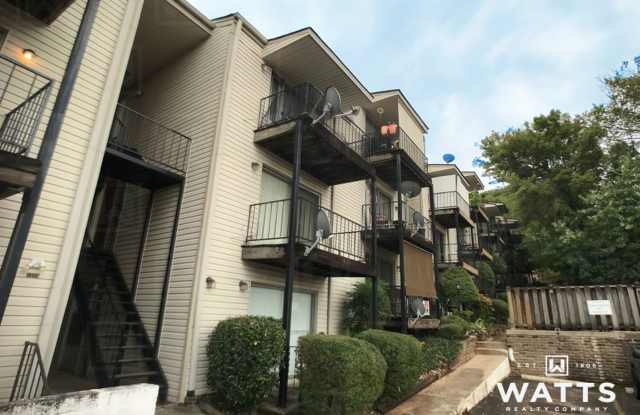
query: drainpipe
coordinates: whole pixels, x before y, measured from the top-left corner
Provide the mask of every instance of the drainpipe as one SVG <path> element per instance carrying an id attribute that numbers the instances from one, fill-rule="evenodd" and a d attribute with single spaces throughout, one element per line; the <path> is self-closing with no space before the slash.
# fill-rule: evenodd
<path id="1" fill-rule="evenodd" d="M 0 322 L 2 321 L 12 287 L 27 240 L 30 229 L 59 136 L 65 115 L 88 42 L 90 34 L 99 6 L 99 0 L 88 0 L 84 11 L 59 90 L 38 154 L 38 158 L 41 163 L 41 168 L 36 177 L 33 187 L 24 191 L 20 209 L 0 270 Z"/>

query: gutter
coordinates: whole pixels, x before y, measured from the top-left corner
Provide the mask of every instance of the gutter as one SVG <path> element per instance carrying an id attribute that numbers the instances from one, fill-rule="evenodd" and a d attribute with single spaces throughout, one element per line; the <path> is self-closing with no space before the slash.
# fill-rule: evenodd
<path id="1" fill-rule="evenodd" d="M 36 177 L 34 186 L 24 192 L 20 209 L 0 270 L 0 322 L 2 321 L 24 249 L 26 245 L 30 229 L 48 172 L 65 116 L 88 42 L 91 31 L 99 6 L 99 0 L 88 0 L 82 17 L 53 109 L 38 154 L 38 158 L 41 162 L 41 168 Z"/>

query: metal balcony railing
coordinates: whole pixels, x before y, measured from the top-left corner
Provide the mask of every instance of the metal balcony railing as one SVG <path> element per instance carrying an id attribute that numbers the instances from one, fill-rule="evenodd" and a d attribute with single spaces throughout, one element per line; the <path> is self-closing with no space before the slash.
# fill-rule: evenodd
<path id="1" fill-rule="evenodd" d="M 373 156 L 398 151 L 404 151 L 415 163 L 423 172 L 428 173 L 428 160 L 425 154 L 415 142 L 400 126 L 396 126 L 396 132 L 384 134 L 380 131 L 373 133 L 368 133 L 367 150 L 367 156 Z"/>
<path id="2" fill-rule="evenodd" d="M 431 223 L 430 219 L 426 217 L 416 210 L 411 207 L 406 203 L 401 203 L 403 210 L 403 220 L 405 227 L 410 233 L 421 236 L 428 241 L 433 241 Z M 398 202 L 378 203 L 376 207 L 376 213 L 375 217 L 377 229 L 394 228 L 398 225 Z M 372 225 L 372 209 L 371 204 L 366 204 L 362 206 L 362 214 L 364 225 L 366 229 L 371 229 Z"/>
<path id="3" fill-rule="evenodd" d="M 442 192 L 434 193 L 434 205 L 435 209 L 453 209 L 457 208 L 468 216 L 469 214 L 469 203 L 458 192 L 454 191 L 447 192 Z"/>
<path id="4" fill-rule="evenodd" d="M 262 129 L 293 120 L 305 114 L 315 118 L 322 114 L 322 92 L 310 84 L 306 83 L 294 87 L 288 88 L 263 98 L 260 103 L 258 129 Z M 366 148 L 367 138 L 364 131 L 346 117 L 324 118 L 321 123 L 339 139 L 362 157 L 366 157 Z"/>
<path id="5" fill-rule="evenodd" d="M 168 171 L 184 176 L 187 168 L 191 139 L 183 134 L 122 104 L 118 104 L 109 136 L 108 145 L 113 148 L 132 157 L 137 158 Z"/>
<path id="6" fill-rule="evenodd" d="M 391 308 L 391 315 L 394 317 L 401 317 L 402 300 L 405 302 L 406 306 L 407 317 L 411 319 L 416 317 L 418 313 L 418 306 L 423 304 L 425 297 L 408 295 L 403 298 L 402 294 L 402 290 L 400 286 L 390 286 L 388 290 Z M 437 309 L 430 307 L 428 317 L 433 317 L 437 315 Z"/>
<path id="7" fill-rule="evenodd" d="M 23 351 L 10 396 L 10 401 L 27 400 L 35 399 L 48 394 L 47 376 L 38 344 L 32 342 L 26 341 L 24 345 Z"/>
<path id="8" fill-rule="evenodd" d="M 332 229 L 331 237 L 320 242 L 317 248 L 333 254 L 357 261 L 366 262 L 365 248 L 362 238 L 363 226 L 356 222 L 325 208 L 318 206 L 316 202 L 300 199 L 298 211 L 297 242 L 306 245 L 312 245 L 316 239 L 317 219 L 318 211 L 322 210 L 328 218 Z M 281 245 L 287 243 L 288 235 L 289 212 L 291 199 L 280 200 L 250 205 L 246 241 L 246 245 Z"/>
<path id="9" fill-rule="evenodd" d="M 8 57 L 0 55 L 0 151 L 23 155 L 28 154 L 35 137 L 38 127 L 46 106 L 52 83 L 50 79 Z"/>

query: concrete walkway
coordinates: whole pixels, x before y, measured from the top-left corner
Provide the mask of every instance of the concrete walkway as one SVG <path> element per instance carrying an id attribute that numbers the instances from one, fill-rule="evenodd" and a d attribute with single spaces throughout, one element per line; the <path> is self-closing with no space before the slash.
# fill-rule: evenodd
<path id="1" fill-rule="evenodd" d="M 466 363 L 460 366 L 452 372 L 429 386 L 388 413 L 388 415 L 454 415 L 461 414 L 470 409 L 492 392 L 496 384 L 505 378 L 510 374 L 510 366 L 507 355 L 506 350 L 502 349 L 502 345 L 494 342 L 487 342 L 483 345 L 479 344 L 474 357 Z"/>

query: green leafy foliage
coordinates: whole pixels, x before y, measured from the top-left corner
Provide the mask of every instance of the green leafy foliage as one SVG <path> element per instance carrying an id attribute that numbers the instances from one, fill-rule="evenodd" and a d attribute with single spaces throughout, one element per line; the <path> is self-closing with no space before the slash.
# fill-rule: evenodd
<path id="1" fill-rule="evenodd" d="M 378 408 L 383 408 L 404 398 L 415 388 L 418 380 L 423 371 L 423 356 L 422 345 L 415 337 L 407 335 L 380 330 L 368 330 L 360 333 L 357 337 L 374 345 L 385 358 L 388 367 L 385 379 L 385 388 L 377 403 Z"/>
<path id="2" fill-rule="evenodd" d="M 300 367 L 300 390 L 304 414 L 315 415 L 333 414 L 338 415 L 358 415 L 370 410 L 384 390 L 387 365 L 382 355 L 374 345 L 359 339 L 345 336 L 307 335 L 299 339 L 298 356 Z"/>
<path id="3" fill-rule="evenodd" d="M 457 340 L 461 340 L 465 338 L 467 333 L 466 329 L 462 326 L 458 324 L 441 324 L 438 329 L 437 334 L 439 336 L 446 339 Z"/>
<path id="4" fill-rule="evenodd" d="M 423 351 L 423 367 L 428 371 L 438 369 L 451 364 L 458 356 L 462 350 L 462 345 L 459 341 L 441 337 L 428 337 L 422 340 L 424 344 Z"/>
<path id="5" fill-rule="evenodd" d="M 479 301 L 479 292 L 470 275 L 463 269 L 459 267 L 455 267 L 447 270 L 442 276 L 440 283 L 440 293 L 446 300 L 451 307 L 469 307 L 475 304 Z"/>
<path id="6" fill-rule="evenodd" d="M 499 324 L 507 324 L 509 316 L 508 305 L 506 301 L 499 299 L 492 299 L 492 303 L 495 314 L 495 322 Z"/>
<path id="7" fill-rule="evenodd" d="M 495 295 L 496 280 L 496 276 L 493 270 L 490 265 L 483 261 L 478 264 L 478 268 L 479 274 L 478 279 L 479 287 L 480 291 L 490 297 Z"/>
<path id="8" fill-rule="evenodd" d="M 348 294 L 345 306 L 345 314 L 344 325 L 346 330 L 350 333 L 358 333 L 371 327 L 371 303 L 373 290 L 371 281 L 368 279 L 363 282 L 356 283 L 353 288 Z M 388 320 L 391 315 L 391 307 L 387 284 L 383 281 L 379 281 L 377 293 L 378 317 L 378 322 L 382 323 Z"/>
<path id="9" fill-rule="evenodd" d="M 226 411 L 236 413 L 249 410 L 269 398 L 278 381 L 277 372 L 273 369 L 278 366 L 284 356 L 285 337 L 281 322 L 272 318 L 252 316 L 248 316 L 225 320 L 219 323 L 211 335 L 207 350 L 209 365 L 207 381 L 212 393 L 212 397 L 216 404 Z"/>

